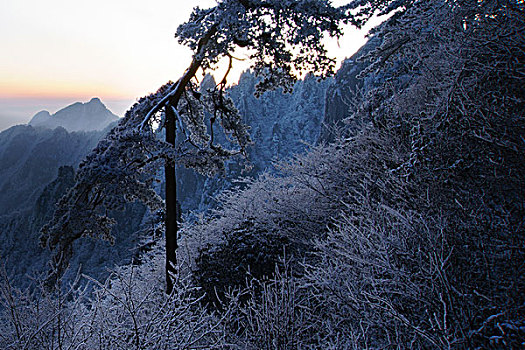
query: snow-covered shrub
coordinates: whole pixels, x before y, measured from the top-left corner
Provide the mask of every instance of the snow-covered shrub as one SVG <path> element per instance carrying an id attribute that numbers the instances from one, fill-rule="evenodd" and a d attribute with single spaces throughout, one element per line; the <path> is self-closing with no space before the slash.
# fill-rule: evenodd
<path id="1" fill-rule="evenodd" d="M 393 16 L 377 33 L 384 39 L 380 47 L 368 54 L 373 62 L 367 72 L 389 72 L 382 84 L 371 91 L 356 115 L 357 119 L 372 120 L 376 134 L 395 147 L 398 158 L 379 156 L 386 166 L 378 178 L 383 182 L 395 178 L 403 187 L 378 186 L 379 193 L 371 188 L 378 181 L 369 181 L 348 187 L 352 194 L 340 222 L 318 246 L 324 263 L 313 268 L 311 278 L 325 286 L 322 295 L 333 301 L 337 299 L 351 311 L 360 315 L 359 322 L 350 321 L 352 334 L 364 334 L 363 343 L 374 346 L 465 348 L 500 346 L 519 346 L 519 325 L 523 324 L 525 279 L 523 242 L 525 235 L 523 224 L 524 211 L 525 148 L 523 140 L 525 129 L 523 82 L 524 37 L 520 34 L 525 28 L 523 3 L 518 1 L 448 1 L 419 1 Z M 336 276 L 345 281 L 339 288 L 346 292 L 339 298 L 334 288 Z M 403 87 L 395 84 L 401 79 L 407 79 Z M 505 331 L 503 324 L 513 325 Z M 369 172 L 382 169 L 370 167 Z M 341 312 L 342 320 L 348 313 Z M 387 200 L 397 196 L 397 201 Z"/>
<path id="2" fill-rule="evenodd" d="M 12 287 L 4 272 L 0 289 L 2 305 L 0 324 L 0 349 L 105 349 L 109 350 L 124 349 L 150 349 L 221 348 L 224 343 L 224 327 L 221 323 L 222 319 L 208 312 L 201 306 L 199 292 L 189 284 L 188 278 L 181 278 L 176 281 L 174 292 L 168 296 L 164 290 L 163 262 L 160 252 L 155 252 L 145 264 L 137 266 L 133 264 L 115 268 L 104 284 L 91 280 L 96 284 L 91 294 L 84 293 L 73 286 L 65 292 L 58 292 L 60 288 L 51 293 L 44 288 L 22 292 Z"/>
<path id="3" fill-rule="evenodd" d="M 209 313 L 200 306 L 200 294 L 189 283 L 189 279 L 180 277 L 175 283 L 176 287 L 171 295 L 166 294 L 163 287 L 164 275 L 162 256 L 158 253 L 140 266 L 132 265 L 116 268 L 104 284 L 98 284 L 90 301 L 90 313 L 85 321 L 90 325 L 89 329 L 90 337 L 85 349 L 151 349 L 216 348 L 223 338 L 223 329 L 219 318 Z"/>
<path id="4" fill-rule="evenodd" d="M 317 348 L 319 335 L 314 327 L 319 320 L 314 305 L 312 295 L 300 278 L 294 277 L 294 272 L 289 261 L 282 260 L 279 268 L 276 267 L 272 278 L 249 279 L 244 289 L 230 294 L 226 298 L 230 312 L 227 322 L 229 332 L 228 341 L 242 349 L 260 349 L 260 350 Z"/>
<path id="5" fill-rule="evenodd" d="M 82 320 L 87 310 L 84 304 L 86 300 L 85 290 L 76 289 L 76 283 L 66 288 L 57 287 L 54 292 L 50 292 L 39 282 L 35 288 L 20 290 L 12 285 L 5 268 L 1 268 L 0 277 L 0 348 L 5 350 L 38 349 L 46 350 L 65 349 L 74 344 L 82 344 L 87 340 L 85 325 Z"/>
<path id="6" fill-rule="evenodd" d="M 297 242 L 302 253 L 314 251 L 318 254 L 306 259 L 309 290 L 320 303 L 321 321 L 313 326 L 321 335 L 320 341 L 326 348 L 377 347 L 410 348 L 460 348 L 521 346 L 525 290 L 523 206 L 525 170 L 523 97 L 523 32 L 525 28 L 523 3 L 513 1 L 449 1 L 420 1 L 398 13 L 377 32 L 384 37 L 382 45 L 369 56 L 375 61 L 369 70 L 386 68 L 389 74 L 360 107 L 356 119 L 373 121 L 359 134 L 329 146 L 318 146 L 308 154 L 281 166 L 281 176 L 265 176 L 249 184 L 245 190 L 227 193 L 222 206 L 200 231 L 209 233 L 217 242 L 249 218 L 268 231 L 284 234 L 291 243 Z"/>
<path id="7" fill-rule="evenodd" d="M 462 306 L 450 296 L 452 284 L 447 280 L 451 248 L 447 246 L 440 222 L 427 222 L 416 213 L 400 211 L 387 205 L 368 201 L 369 194 L 365 188 L 361 194 L 364 202 L 357 208 L 351 205 L 333 229 L 329 232 L 328 237 L 317 243 L 319 262 L 308 269 L 307 279 L 314 287 L 311 291 L 320 297 L 325 320 L 324 332 L 331 333 L 334 339 L 352 339 L 360 347 L 382 348 L 392 346 L 399 348 L 448 348 L 458 336 L 450 323 L 454 312 Z"/>
<path id="8" fill-rule="evenodd" d="M 244 286 L 247 278 L 255 278 L 259 279 L 273 275 L 275 266 L 287 245 L 287 239 L 276 233 L 270 233 L 261 228 L 254 228 L 252 222 L 248 220 L 231 232 L 225 233 L 225 242 L 218 245 L 209 245 L 201 250 L 197 259 L 194 274 L 197 283 L 205 293 L 204 302 L 211 305 L 219 306 L 219 301 L 223 299 L 226 292 L 233 288 Z"/>
<path id="9" fill-rule="evenodd" d="M 207 291 L 208 298 L 214 299 L 216 291 L 222 292 L 233 286 L 243 285 L 249 271 L 254 278 L 272 274 L 279 257 L 285 247 L 287 256 L 294 256 L 296 262 L 309 258 L 313 239 L 323 237 L 327 231 L 327 227 L 331 225 L 345 206 L 345 198 L 350 202 L 349 189 L 358 184 L 361 178 L 372 178 L 380 182 L 379 173 L 366 170 L 372 168 L 369 163 L 378 161 L 384 153 L 392 153 L 389 147 L 370 149 L 364 144 L 360 145 L 362 152 L 352 151 L 348 146 L 353 144 L 350 139 L 330 146 L 321 145 L 313 148 L 308 154 L 297 156 L 293 160 L 277 164 L 281 174 L 275 175 L 266 174 L 255 180 L 249 180 L 245 188 L 229 191 L 221 197 L 221 207 L 213 212 L 213 216 L 196 224 L 184 228 L 182 235 L 185 242 L 182 249 L 192 262 L 196 279 L 201 287 Z M 360 171 L 349 171 L 354 168 Z"/>

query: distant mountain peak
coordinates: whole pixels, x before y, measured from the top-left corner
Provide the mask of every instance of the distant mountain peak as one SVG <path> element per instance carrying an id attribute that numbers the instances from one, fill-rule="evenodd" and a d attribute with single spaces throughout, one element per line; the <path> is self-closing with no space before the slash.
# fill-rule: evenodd
<path id="1" fill-rule="evenodd" d="M 46 110 L 43 110 L 34 115 L 29 124 L 35 126 L 37 126 L 46 123 L 51 117 L 50 113 Z"/>
<path id="2" fill-rule="evenodd" d="M 43 127 L 53 129 L 60 126 L 71 132 L 76 131 L 87 131 L 102 130 L 110 124 L 118 119 L 102 102 L 98 97 L 93 97 L 88 103 L 77 102 L 66 107 L 58 111 L 52 115 L 46 111 L 39 112 L 30 120 L 29 125 L 36 127 Z"/>

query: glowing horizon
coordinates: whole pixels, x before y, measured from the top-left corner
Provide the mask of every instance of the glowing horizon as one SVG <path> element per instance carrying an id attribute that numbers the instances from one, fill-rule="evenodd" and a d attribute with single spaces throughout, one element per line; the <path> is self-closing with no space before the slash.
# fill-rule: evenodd
<path id="1" fill-rule="evenodd" d="M 65 0 L 48 0 L 44 2 L 37 0 L 7 0 L 0 3 L 0 43 L 3 53 L 0 57 L 0 95 L 6 97 L 24 97 L 31 96 L 46 97 L 98 95 L 102 98 L 138 97 L 154 90 L 184 69 L 191 56 L 191 52 L 177 44 L 173 36 L 177 26 L 187 18 L 194 4 L 208 7 L 214 4 L 213 0 L 187 1 L 183 3 L 167 0 L 150 0 L 146 6 L 141 0 L 92 0 L 88 2 L 72 2 Z"/>
<path id="2" fill-rule="evenodd" d="M 4 98 L 21 99 L 47 99 L 70 98 L 80 99 L 85 98 L 88 96 L 97 97 L 102 96 L 107 99 L 120 99 L 129 98 L 131 94 L 125 94 L 120 91 L 115 91 L 112 89 L 94 85 L 79 85 L 73 82 L 69 83 L 58 83 L 51 81 L 53 82 L 40 82 L 40 84 L 27 85 L 19 84 L 12 84 L 8 86 L 4 86 L 0 85 L 0 97 Z"/>

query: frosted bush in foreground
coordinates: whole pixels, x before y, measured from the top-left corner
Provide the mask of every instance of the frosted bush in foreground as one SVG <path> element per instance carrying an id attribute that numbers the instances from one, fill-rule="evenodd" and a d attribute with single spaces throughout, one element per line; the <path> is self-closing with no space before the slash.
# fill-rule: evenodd
<path id="1" fill-rule="evenodd" d="M 95 287 L 90 298 L 71 287 L 67 292 L 48 294 L 45 288 L 41 288 L 32 293 L 13 290 L 4 274 L 0 291 L 3 305 L 1 324 L 0 349 L 145 349 L 220 348 L 224 343 L 224 328 L 221 322 L 221 318 L 207 312 L 200 304 L 199 292 L 184 279 L 177 280 L 175 292 L 168 296 L 163 290 L 162 258 L 159 253 L 149 259 L 147 265 L 136 266 L 130 265 L 114 269 L 104 284 L 94 281 Z"/>
<path id="2" fill-rule="evenodd" d="M 6 270 L 2 267 L 0 274 L 0 349 L 18 349 L 66 349 L 72 344 L 83 344 L 87 339 L 85 325 L 82 318 L 87 310 L 83 304 L 86 300 L 84 291 L 76 289 L 75 284 L 63 291 L 52 293 L 48 292 L 41 283 L 33 290 L 27 289 L 22 291 L 13 287 L 7 276 Z"/>
<path id="3" fill-rule="evenodd" d="M 219 318 L 207 312 L 199 303 L 199 292 L 188 284 L 188 280 L 180 279 L 175 282 L 177 287 L 171 295 L 167 295 L 163 290 L 162 262 L 159 256 L 145 265 L 139 266 L 132 265 L 115 270 L 105 284 L 99 284 L 97 289 L 92 299 L 92 308 L 90 320 L 93 326 L 90 330 L 94 334 L 91 338 L 92 344 L 86 348 L 121 349 L 149 349 L 216 348 L 223 338 L 223 330 Z"/>
<path id="4" fill-rule="evenodd" d="M 318 335 L 315 327 L 317 318 L 311 293 L 299 278 L 293 276 L 293 271 L 289 263 L 284 261 L 281 268 L 276 268 L 273 278 L 248 280 L 246 288 L 239 292 L 228 295 L 229 309 L 231 313 L 228 320 L 231 342 L 236 344 L 241 349 L 258 349 L 262 350 L 289 349 L 302 349 L 317 345 Z M 246 302 L 240 302 L 243 298 Z"/>

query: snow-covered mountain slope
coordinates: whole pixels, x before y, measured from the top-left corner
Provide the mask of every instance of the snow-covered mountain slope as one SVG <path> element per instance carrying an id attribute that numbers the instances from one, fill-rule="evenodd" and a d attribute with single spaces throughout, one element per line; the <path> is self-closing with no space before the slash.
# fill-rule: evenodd
<path id="1" fill-rule="evenodd" d="M 370 62 L 360 59 L 374 49 L 380 44 L 380 39 L 374 36 L 357 52 L 349 58 L 345 60 L 333 79 L 326 92 L 326 101 L 324 113 L 323 127 L 320 136 L 321 140 L 327 142 L 333 141 L 338 129 L 343 125 L 342 121 L 350 116 L 356 110 L 359 103 L 363 98 L 377 83 L 381 79 L 380 74 L 369 74 L 363 79 L 358 78 L 359 74 L 370 64 Z M 358 124 L 358 121 L 353 121 Z"/>
<path id="2" fill-rule="evenodd" d="M 41 111 L 34 116 L 28 124 L 35 127 L 43 127 L 53 129 L 60 126 L 71 132 L 76 131 L 90 131 L 101 130 L 119 118 L 108 110 L 99 98 L 92 98 L 89 102 L 85 103 L 78 102 L 64 108 L 52 115 L 47 111 Z"/>

